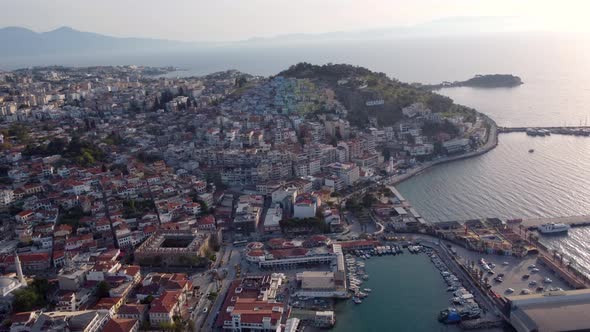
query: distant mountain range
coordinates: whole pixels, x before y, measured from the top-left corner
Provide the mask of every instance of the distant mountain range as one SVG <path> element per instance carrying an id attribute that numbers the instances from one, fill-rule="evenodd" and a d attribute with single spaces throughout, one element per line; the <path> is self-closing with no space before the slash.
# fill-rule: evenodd
<path id="1" fill-rule="evenodd" d="M 19 27 L 7 27 L 0 29 L 0 57 L 21 56 L 62 55 L 62 54 L 77 55 L 103 53 L 128 53 L 153 51 L 158 52 L 166 50 L 180 50 L 188 48 L 194 48 L 195 44 L 168 40 L 135 38 L 122 38 L 107 36 L 95 33 L 78 31 L 68 27 L 63 27 L 47 32 L 38 33 L 28 29 Z"/>
<path id="2" fill-rule="evenodd" d="M 505 31 L 514 27 L 514 19 L 503 17 L 472 17 L 468 18 L 452 18 L 425 23 L 412 26 L 353 31 L 347 31 L 313 34 L 293 34 L 262 38 L 252 38 L 247 40 L 231 42 L 184 42 L 158 39 L 140 38 L 124 38 L 108 36 L 96 33 L 79 31 L 68 27 L 62 27 L 55 30 L 40 33 L 21 27 L 8 27 L 0 29 L 0 57 L 67 55 L 131 54 L 162 53 L 180 51 L 192 51 L 214 46 L 233 47 L 281 45 L 296 43 L 302 43 L 376 40 L 394 38 L 405 38 L 429 36 L 456 35 L 465 35 L 481 33 Z"/>
<path id="3" fill-rule="evenodd" d="M 348 31 L 341 31 L 313 34 L 290 34 L 264 38 L 256 37 L 244 41 L 241 43 L 281 43 L 304 42 L 346 41 L 363 40 L 379 40 L 399 38 L 410 38 L 467 35 L 521 31 L 523 30 L 517 18 L 509 17 L 455 17 L 430 21 L 425 23 L 408 26 L 398 26 L 375 29 Z"/>

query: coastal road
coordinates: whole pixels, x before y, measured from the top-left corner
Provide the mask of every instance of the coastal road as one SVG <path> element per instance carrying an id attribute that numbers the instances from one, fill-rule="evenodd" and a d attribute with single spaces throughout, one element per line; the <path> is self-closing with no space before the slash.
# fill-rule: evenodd
<path id="1" fill-rule="evenodd" d="M 398 175 L 393 175 L 383 181 L 389 184 L 394 185 L 404 181 L 414 176 L 435 165 L 454 161 L 478 156 L 488 152 L 496 147 L 498 143 L 497 125 L 491 121 L 489 135 L 487 142 L 476 150 L 464 154 L 445 157 L 423 163 L 419 166 L 409 170 L 406 173 Z"/>
<path id="2" fill-rule="evenodd" d="M 239 248 L 232 245 L 227 245 L 223 259 L 223 263 L 220 267 L 226 268 L 229 274 L 222 280 L 220 289 L 214 288 L 218 295 L 217 297 L 211 305 L 206 319 L 199 321 L 200 325 L 195 325 L 198 331 L 213 331 L 213 325 L 221 308 L 227 291 L 231 282 L 236 278 L 236 271 L 235 266 L 238 265 L 242 266 L 241 258 L 241 252 Z M 245 273 L 244 268 L 241 267 L 242 273 Z"/>

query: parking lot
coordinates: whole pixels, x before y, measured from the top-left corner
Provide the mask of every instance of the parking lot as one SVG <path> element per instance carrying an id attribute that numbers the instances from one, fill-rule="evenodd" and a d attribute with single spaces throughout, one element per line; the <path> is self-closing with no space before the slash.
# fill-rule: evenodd
<path id="1" fill-rule="evenodd" d="M 538 262 L 536 256 L 520 258 L 509 256 L 505 256 L 482 254 L 468 251 L 462 248 L 455 247 L 459 256 L 471 261 L 475 261 L 477 266 L 482 267 L 478 263 L 482 257 L 486 261 L 494 273 L 485 273 L 484 276 L 488 277 L 489 282 L 496 293 L 507 296 L 512 295 L 519 295 L 526 289 L 533 293 L 559 288 L 566 290 L 571 289 L 559 276 Z M 495 280 L 498 276 L 502 276 L 501 283 Z M 513 292 L 507 291 L 512 288 Z"/>

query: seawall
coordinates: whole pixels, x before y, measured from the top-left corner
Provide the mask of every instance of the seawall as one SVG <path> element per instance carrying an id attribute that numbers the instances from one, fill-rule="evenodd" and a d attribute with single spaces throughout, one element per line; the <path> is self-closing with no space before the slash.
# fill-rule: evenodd
<path id="1" fill-rule="evenodd" d="M 447 157 L 432 161 L 427 162 L 416 168 L 404 174 L 396 176 L 392 176 L 389 180 L 389 184 L 395 185 L 411 178 L 434 166 L 445 163 L 476 157 L 486 153 L 498 146 L 498 128 L 496 123 L 490 118 L 484 115 L 480 115 L 490 124 L 490 132 L 486 144 L 477 150 L 467 153 L 459 155 Z"/>

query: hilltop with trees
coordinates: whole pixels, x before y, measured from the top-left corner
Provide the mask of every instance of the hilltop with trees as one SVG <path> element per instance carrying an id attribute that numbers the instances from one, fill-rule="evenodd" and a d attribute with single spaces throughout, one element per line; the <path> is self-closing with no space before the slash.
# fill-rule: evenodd
<path id="1" fill-rule="evenodd" d="M 314 65 L 307 63 L 298 63 L 277 75 L 288 77 L 313 80 L 317 84 L 325 86 L 333 90 L 337 99 L 349 110 L 348 119 L 353 125 L 364 127 L 368 125 L 370 117 L 375 117 L 380 125 L 391 125 L 402 119 L 402 109 L 414 103 L 421 102 L 435 113 L 458 114 L 473 120 L 475 111 L 469 108 L 454 104 L 452 99 L 413 85 L 401 82 L 382 73 L 372 71 L 366 68 L 345 64 Z M 366 103 L 378 100 L 383 102 L 376 105 L 370 105 Z"/>

